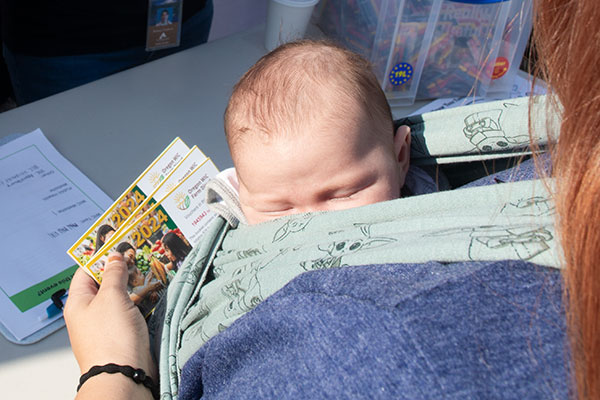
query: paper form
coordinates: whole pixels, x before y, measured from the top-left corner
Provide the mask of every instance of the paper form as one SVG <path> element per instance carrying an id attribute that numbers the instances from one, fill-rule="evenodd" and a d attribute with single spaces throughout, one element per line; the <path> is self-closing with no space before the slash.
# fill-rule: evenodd
<path id="1" fill-rule="evenodd" d="M 0 253 L 2 257 L 0 264 L 0 322 L 20 341 L 61 316 L 40 321 L 38 317 L 45 316 L 46 307 L 51 304 L 50 296 L 61 288 L 68 286 L 76 267 L 65 251 L 102 213 L 113 201 L 66 159 L 62 157 L 38 129 L 0 147 L 0 220 L 5 233 L 0 241 Z"/>

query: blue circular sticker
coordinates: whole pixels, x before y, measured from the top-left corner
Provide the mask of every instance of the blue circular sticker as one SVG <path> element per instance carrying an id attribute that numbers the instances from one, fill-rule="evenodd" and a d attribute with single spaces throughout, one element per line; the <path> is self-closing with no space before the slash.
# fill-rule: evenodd
<path id="1" fill-rule="evenodd" d="M 401 85 L 405 83 L 411 79 L 414 71 L 412 66 L 408 63 L 399 63 L 393 68 L 389 75 L 389 79 L 392 84 L 396 86 Z"/>

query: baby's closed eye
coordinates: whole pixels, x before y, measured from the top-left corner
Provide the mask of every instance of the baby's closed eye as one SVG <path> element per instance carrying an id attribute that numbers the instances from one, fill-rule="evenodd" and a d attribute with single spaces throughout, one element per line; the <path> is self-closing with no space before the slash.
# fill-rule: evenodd
<path id="1" fill-rule="evenodd" d="M 260 210 L 256 210 L 259 211 L 261 213 L 269 215 L 278 215 L 283 214 L 289 212 L 293 210 L 293 207 L 287 207 L 289 208 L 279 209 L 272 209 Z"/>
<path id="2" fill-rule="evenodd" d="M 285 202 L 280 203 L 276 203 L 268 204 L 270 203 L 261 204 L 255 207 L 252 207 L 256 212 L 267 215 L 281 215 L 290 212 L 294 210 L 294 206 Z"/>
<path id="3" fill-rule="evenodd" d="M 368 188 L 372 184 L 367 184 L 365 185 L 361 185 L 357 187 L 349 189 L 339 190 L 332 193 L 328 196 L 328 201 L 341 201 L 353 199 L 360 195 L 361 192 Z"/>
<path id="4" fill-rule="evenodd" d="M 343 195 L 339 195 L 333 196 L 328 199 L 328 201 L 342 201 L 351 199 L 355 198 L 358 192 L 352 192 L 354 193 Z"/>

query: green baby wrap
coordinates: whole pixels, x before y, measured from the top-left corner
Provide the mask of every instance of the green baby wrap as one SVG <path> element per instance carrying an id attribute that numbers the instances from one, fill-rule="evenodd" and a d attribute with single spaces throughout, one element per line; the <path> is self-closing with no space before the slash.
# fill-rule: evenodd
<path id="1" fill-rule="evenodd" d="M 440 262 L 445 263 L 468 261 L 523 260 L 546 266 L 559 267 L 559 253 L 554 231 L 554 206 L 545 183 L 535 180 L 476 187 L 409 197 L 342 211 L 295 215 L 256 225 L 240 225 L 234 230 L 221 217 L 215 220 L 201 241 L 188 256 L 168 290 L 167 307 L 161 340 L 160 377 L 162 397 L 166 399 L 177 397 L 181 369 L 187 360 L 205 343 L 300 274 L 312 270 L 367 264 Z M 485 104 L 452 110 L 456 121 L 466 121 L 466 114 L 471 115 Z M 482 157 L 479 152 L 473 153 L 473 140 L 466 138 L 464 156 Z M 523 125 L 521 109 L 521 120 L 510 123 L 526 132 L 527 124 Z M 432 135 L 427 129 L 421 129 L 421 139 Z M 494 103 L 487 103 L 487 108 L 500 106 Z M 499 149 L 492 149 L 490 154 L 496 155 Z M 214 279 L 208 281 L 209 269 Z M 527 145 L 517 151 L 526 151 Z M 424 139 L 420 143 L 432 143 Z M 522 101 L 520 108 L 527 107 Z"/>
<path id="2" fill-rule="evenodd" d="M 177 393 L 179 372 L 185 363 L 203 344 L 301 273 L 317 269 L 335 268 L 347 265 L 382 264 L 387 263 L 454 262 L 474 260 L 527 260 L 541 265 L 559 267 L 554 228 L 554 207 L 542 181 L 524 181 L 436 193 L 395 200 L 337 212 L 304 214 L 251 226 L 241 225 L 233 231 L 220 217 L 214 222 L 202 243 L 193 250 L 169 288 L 166 315 L 161 348 L 161 373 L 170 370 L 171 374 L 160 374 L 163 391 L 168 387 L 172 395 Z M 204 285 L 210 265 L 215 278 Z"/>

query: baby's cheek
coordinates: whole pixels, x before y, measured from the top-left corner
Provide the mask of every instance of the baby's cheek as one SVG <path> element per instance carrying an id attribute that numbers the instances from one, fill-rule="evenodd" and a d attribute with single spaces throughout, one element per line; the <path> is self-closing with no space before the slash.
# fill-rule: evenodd
<path id="1" fill-rule="evenodd" d="M 398 184 L 390 183 L 376 188 L 372 191 L 363 199 L 364 205 L 371 204 L 392 200 L 399 198 L 400 193 L 400 189 Z"/>
<path id="2" fill-rule="evenodd" d="M 385 195 L 382 195 L 382 199 L 381 201 L 385 201 L 397 199 L 401 197 L 401 188 L 398 176 L 395 176 L 386 182 L 385 189 Z"/>
<path id="3" fill-rule="evenodd" d="M 257 216 L 253 210 L 246 207 L 242 204 L 241 207 L 243 213 L 249 225 L 255 224 L 259 223 Z"/>

